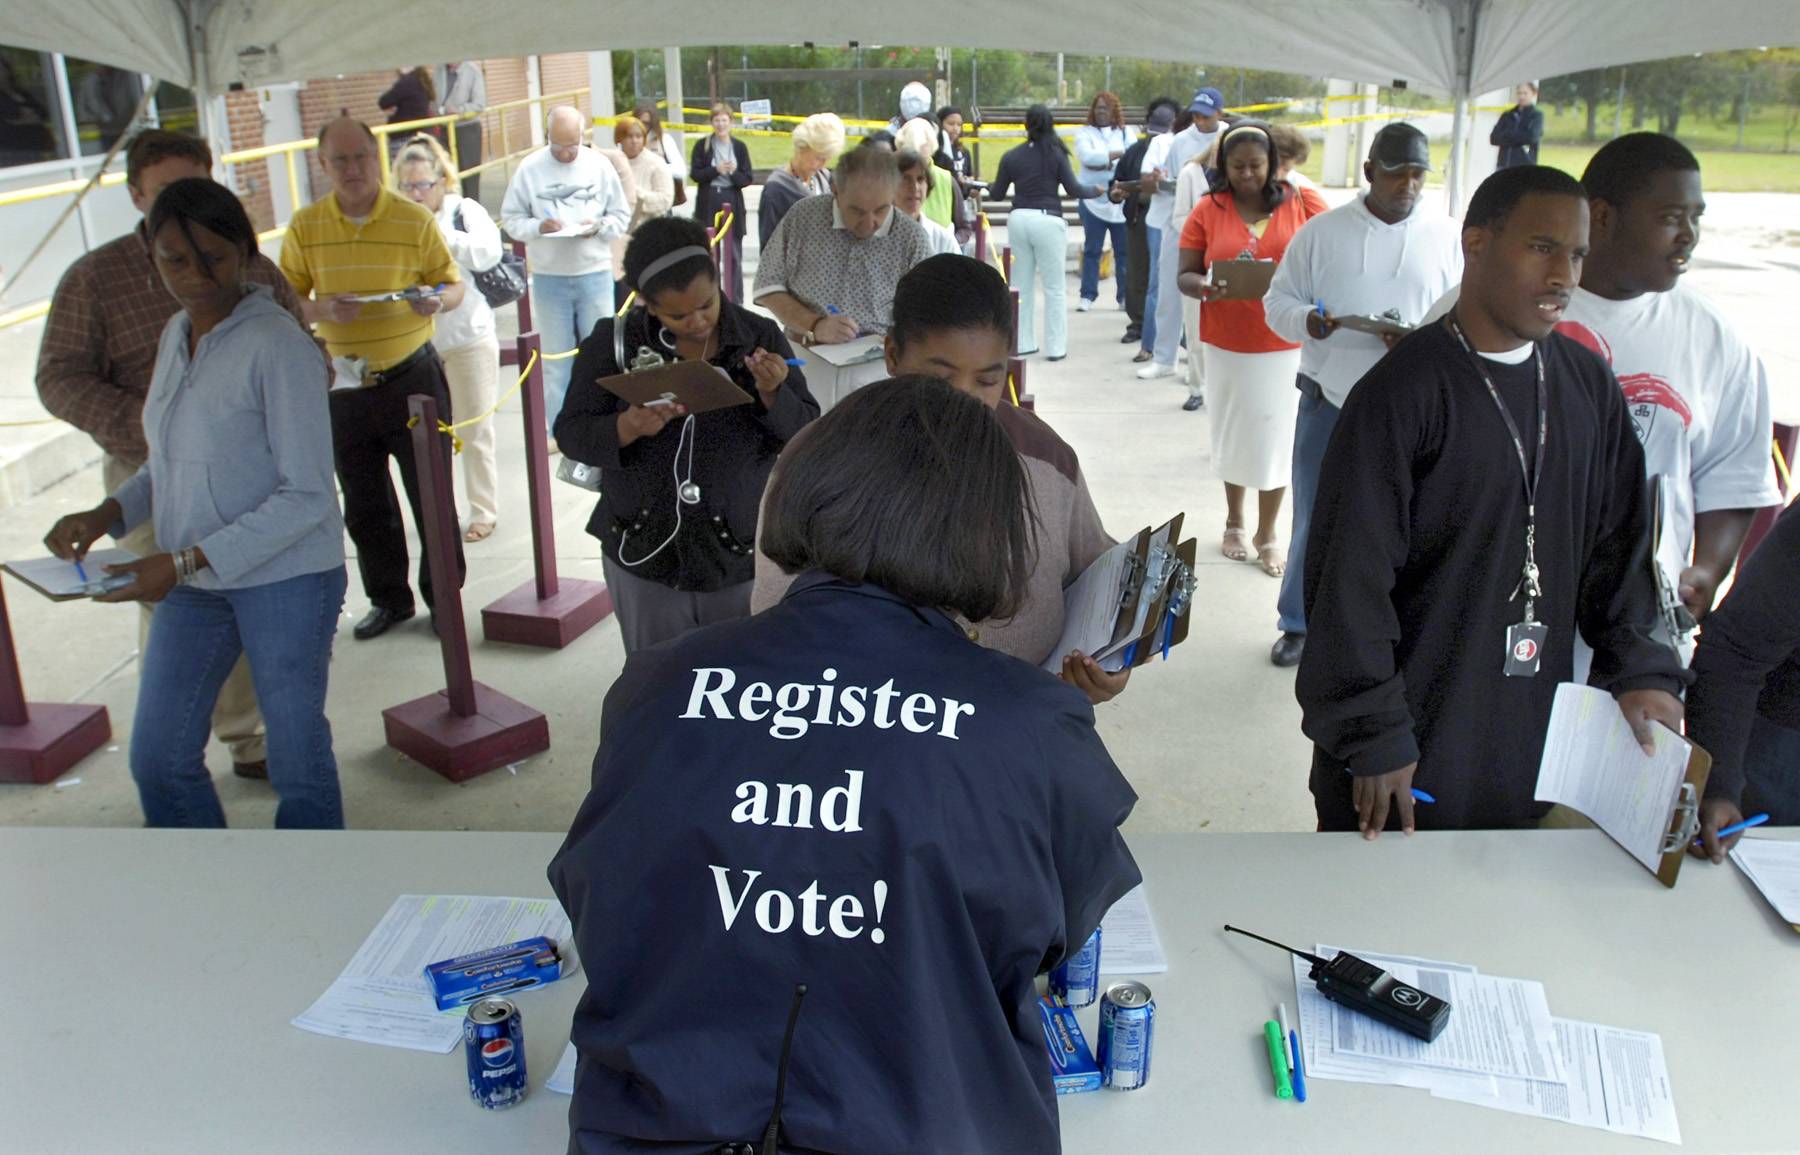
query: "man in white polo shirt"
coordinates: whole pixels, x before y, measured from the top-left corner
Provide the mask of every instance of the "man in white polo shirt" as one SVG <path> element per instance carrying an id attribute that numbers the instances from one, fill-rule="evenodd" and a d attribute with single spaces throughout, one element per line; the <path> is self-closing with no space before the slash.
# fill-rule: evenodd
<path id="1" fill-rule="evenodd" d="M 1460 280 L 1463 266 L 1459 224 L 1441 212 L 1418 209 L 1430 160 L 1427 136 L 1410 124 L 1393 122 L 1376 134 L 1364 167 L 1368 193 L 1306 223 L 1292 240 L 1263 301 L 1268 326 L 1284 339 L 1303 343 L 1297 384 L 1300 394 L 1292 467 L 1293 523 L 1289 556 L 1304 560 L 1320 466 L 1341 408 L 1356 382 L 1383 357 L 1393 341 L 1365 332 L 1341 328 L 1340 318 L 1389 314 L 1407 325 L 1417 325 L 1434 302 Z M 1306 635 L 1303 562 L 1287 567 L 1278 602 L 1280 636 L 1271 650 L 1271 661 L 1287 668 L 1300 662 Z"/>

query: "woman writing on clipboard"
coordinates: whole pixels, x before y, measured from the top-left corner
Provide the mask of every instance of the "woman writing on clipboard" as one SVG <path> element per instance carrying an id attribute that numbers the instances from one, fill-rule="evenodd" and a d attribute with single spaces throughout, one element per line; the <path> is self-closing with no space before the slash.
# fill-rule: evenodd
<path id="1" fill-rule="evenodd" d="M 613 596 L 627 654 L 676 637 L 698 626 L 749 614 L 758 503 L 773 462 L 787 440 L 820 413 L 778 324 L 724 299 L 704 228 L 691 220 L 668 217 L 645 221 L 626 250 L 623 269 L 638 302 L 621 317 L 604 319 L 578 349 L 566 402 L 553 427 L 564 456 L 601 469 L 601 495 L 587 528 L 601 542 L 605 577 Z M 627 365 L 656 358 L 705 361 L 719 368 L 754 399 L 748 404 L 691 415 L 679 405 L 630 405 L 600 383 L 625 371 L 617 351 L 622 346 Z"/>
<path id="2" fill-rule="evenodd" d="M 1262 301 L 1216 299 L 1206 281 L 1207 268 L 1217 261 L 1244 259 L 1278 262 L 1300 226 L 1329 207 L 1312 189 L 1297 189 L 1278 176 L 1279 162 L 1267 125 L 1241 120 L 1220 136 L 1209 191 L 1200 197 L 1180 230 L 1179 291 L 1202 302 L 1199 329 L 1205 381 L 1211 414 L 1211 451 L 1215 470 L 1225 485 L 1228 513 L 1220 550 L 1232 560 L 1249 560 L 1253 544 L 1258 565 L 1273 578 L 1284 574 L 1288 558 L 1275 530 L 1290 474 L 1299 396 L 1295 389 L 1300 347 L 1280 339 L 1266 324 Z M 1246 489 L 1258 490 L 1258 521 L 1254 538 L 1247 541 L 1243 507 Z"/>

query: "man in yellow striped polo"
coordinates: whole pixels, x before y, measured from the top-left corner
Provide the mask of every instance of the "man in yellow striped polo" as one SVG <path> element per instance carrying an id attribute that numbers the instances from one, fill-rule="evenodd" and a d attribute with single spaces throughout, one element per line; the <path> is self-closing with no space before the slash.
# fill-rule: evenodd
<path id="1" fill-rule="evenodd" d="M 459 305 L 466 289 L 431 212 L 383 187 L 375 137 L 366 125 L 345 115 L 326 123 L 318 137 L 319 159 L 333 186 L 330 194 L 294 212 L 284 242 L 279 266 L 302 299 L 303 313 L 327 345 L 334 364 L 331 409 L 337 474 L 343 491 L 345 523 L 356 549 L 362 585 L 372 607 L 352 631 L 357 640 L 371 639 L 415 615 L 407 546 L 387 459 L 397 460 L 416 527 L 424 525 L 421 496 L 408 426 L 410 395 L 430 395 L 447 422 L 451 411 L 443 366 L 431 343 L 435 313 Z M 418 589 L 428 609 L 434 604 L 428 563 L 420 558 Z M 453 534 L 459 585 L 465 572 L 460 533 Z M 407 298 L 377 302 L 370 297 L 411 290 Z"/>

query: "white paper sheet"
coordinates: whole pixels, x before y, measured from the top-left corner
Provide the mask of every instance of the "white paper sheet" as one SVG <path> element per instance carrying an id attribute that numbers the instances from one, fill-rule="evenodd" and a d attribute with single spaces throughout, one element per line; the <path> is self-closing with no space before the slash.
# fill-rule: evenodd
<path id="1" fill-rule="evenodd" d="M 1119 898 L 1102 920 L 1101 973 L 1131 975 L 1165 973 L 1168 969 L 1168 962 L 1154 922 L 1143 883 Z"/>
<path id="2" fill-rule="evenodd" d="M 135 580 L 128 575 L 107 575 L 103 566 L 123 564 L 138 560 L 137 555 L 118 547 L 90 551 L 82 562 L 88 578 L 83 580 L 74 564 L 52 556 L 37 557 L 4 563 L 5 569 L 51 598 L 69 598 L 91 596 L 95 593 L 122 588 Z"/>
<path id="3" fill-rule="evenodd" d="M 438 1011 L 422 969 L 430 963 L 540 935 L 560 941 L 569 938 L 572 926 L 555 899 L 443 895 L 402 895 L 396 900 L 329 989 L 291 1024 L 307 1031 L 366 1042 L 441 1053 L 452 1051 L 462 1036 L 463 1010 Z"/>
<path id="4" fill-rule="evenodd" d="M 1557 687 L 1534 798 L 1567 806 L 1585 815 L 1652 872 L 1660 868 L 1663 842 L 1691 753 L 1690 743 L 1660 725 L 1654 727 L 1657 754 L 1646 757 L 1610 693 L 1588 686 L 1566 683 Z"/>
<path id="5" fill-rule="evenodd" d="M 566 1046 L 555 1069 L 546 1083 L 546 1089 L 553 1092 L 573 1095 L 575 1071 L 577 1059 L 577 1049 L 571 1040 Z"/>
<path id="6" fill-rule="evenodd" d="M 866 363 L 882 358 L 885 354 L 885 338 L 880 335 L 868 335 L 846 342 L 831 344 L 819 344 L 811 346 L 808 352 L 816 355 L 834 366 L 843 367 Z"/>
<path id="7" fill-rule="evenodd" d="M 1498 1080 L 1493 1095 L 1473 1095 L 1452 1089 L 1432 1091 L 1438 1097 L 1676 1144 L 1681 1142 L 1667 1066 L 1659 1035 L 1560 1018 L 1553 1020 L 1556 1036 L 1569 1076 L 1566 1085 L 1509 1079 Z"/>
<path id="8" fill-rule="evenodd" d="M 1360 1014 L 1344 1013 L 1334 1017 L 1334 1050 L 1345 1055 L 1502 1078 L 1562 1082 L 1566 1080 L 1544 989 L 1538 982 L 1477 974 L 1463 974 L 1421 967 L 1380 965 L 1400 980 L 1445 999 L 1454 1008 L 1441 1034 L 1429 1043 Z"/>
<path id="9" fill-rule="evenodd" d="M 1097 558 L 1064 590 L 1065 608 L 1064 629 L 1061 638 L 1041 667 L 1052 673 L 1060 673 L 1064 657 L 1076 650 L 1092 656 L 1111 643 L 1121 607 L 1121 586 L 1126 567 L 1135 547 L 1135 537 L 1109 549 Z"/>
<path id="10" fill-rule="evenodd" d="M 1761 892 L 1785 922 L 1800 926 L 1800 842 L 1769 839 L 1754 839 L 1742 837 L 1730 852 L 1731 858 Z"/>

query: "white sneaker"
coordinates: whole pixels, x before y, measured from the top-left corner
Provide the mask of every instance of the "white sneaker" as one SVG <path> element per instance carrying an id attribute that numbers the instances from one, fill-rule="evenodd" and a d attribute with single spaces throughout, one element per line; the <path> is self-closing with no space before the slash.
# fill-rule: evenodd
<path id="1" fill-rule="evenodd" d="M 1152 380 L 1175 375 L 1176 371 L 1174 366 L 1152 361 L 1135 372 L 1138 380 Z"/>
<path id="2" fill-rule="evenodd" d="M 1078 301 L 1077 307 L 1077 311 L 1083 313 L 1090 311 L 1094 302 L 1084 298 Z"/>

